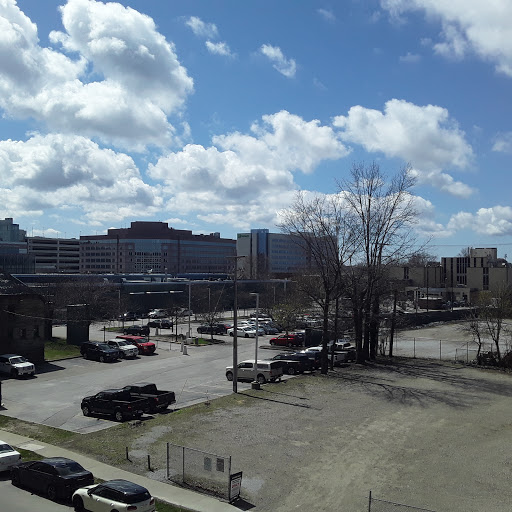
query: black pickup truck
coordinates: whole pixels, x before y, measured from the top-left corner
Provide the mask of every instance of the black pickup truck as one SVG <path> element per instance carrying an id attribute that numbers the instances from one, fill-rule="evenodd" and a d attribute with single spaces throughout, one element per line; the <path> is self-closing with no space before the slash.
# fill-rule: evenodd
<path id="1" fill-rule="evenodd" d="M 92 414 L 111 416 L 117 421 L 123 421 L 126 419 L 139 418 L 149 407 L 149 400 L 145 398 L 133 396 L 127 391 L 123 389 L 109 389 L 100 392 L 95 395 L 86 397 L 82 399 L 81 408 L 84 416 L 88 416 Z"/>
<path id="2" fill-rule="evenodd" d="M 148 399 L 148 405 L 146 410 L 144 411 L 153 413 L 165 410 L 170 405 L 175 402 L 175 393 L 171 391 L 158 390 L 156 385 L 153 383 L 141 382 L 125 386 L 123 390 L 127 391 L 132 397 L 139 398 L 144 398 Z"/>

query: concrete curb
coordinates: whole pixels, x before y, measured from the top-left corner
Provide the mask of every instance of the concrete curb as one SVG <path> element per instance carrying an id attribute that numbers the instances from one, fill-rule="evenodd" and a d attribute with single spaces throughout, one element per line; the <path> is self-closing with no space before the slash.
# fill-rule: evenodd
<path id="1" fill-rule="evenodd" d="M 114 467 L 100 462 L 72 451 L 55 446 L 7 431 L 0 430 L 0 439 L 8 444 L 35 452 L 45 457 L 60 456 L 71 458 L 93 473 L 95 477 L 105 480 L 118 479 L 124 479 L 135 482 L 147 488 L 152 495 L 160 500 L 185 509 L 191 512 L 239 512 L 238 508 L 215 498 L 207 496 L 169 484 L 161 482 L 123 470 Z"/>

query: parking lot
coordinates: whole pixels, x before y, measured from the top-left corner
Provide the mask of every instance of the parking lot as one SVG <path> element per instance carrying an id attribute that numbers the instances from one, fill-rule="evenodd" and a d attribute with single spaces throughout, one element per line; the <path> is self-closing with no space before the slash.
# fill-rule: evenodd
<path id="1" fill-rule="evenodd" d="M 103 363 L 77 358 L 62 360 L 38 366 L 36 377 L 29 379 L 2 378 L 3 414 L 25 420 L 71 431 L 85 433 L 103 429 L 115 424 L 109 420 L 83 416 L 80 407 L 82 398 L 105 389 L 122 387 L 136 382 L 153 382 L 161 389 L 175 392 L 177 401 L 174 407 L 178 408 L 232 393 L 232 383 L 226 380 L 224 368 L 232 364 L 232 338 L 228 336 L 219 337 L 224 343 L 205 346 L 187 346 L 187 356 L 181 352 L 181 344 L 162 341 L 152 335 L 152 339 L 157 345 L 157 352 L 151 356 L 142 355 L 133 360 L 121 360 L 111 363 Z M 240 338 L 238 345 L 238 361 L 254 357 L 255 339 Z M 91 339 L 103 340 L 103 331 L 97 326 L 91 330 Z M 267 337 L 261 336 L 258 345 L 268 345 Z M 239 383 L 240 390 L 248 388 L 250 384 Z M 260 352 L 260 358 L 271 357 L 264 353 Z M 107 337 L 115 337 L 114 333 L 107 333 Z"/>

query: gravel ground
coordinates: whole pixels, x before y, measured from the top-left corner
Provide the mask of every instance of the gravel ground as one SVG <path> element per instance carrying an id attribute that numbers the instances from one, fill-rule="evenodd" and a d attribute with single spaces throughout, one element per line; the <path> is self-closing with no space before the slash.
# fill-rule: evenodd
<path id="1" fill-rule="evenodd" d="M 284 512 L 296 510 L 362 512 L 368 510 L 368 494 L 371 489 L 373 497 L 440 512 L 503 512 L 512 509 L 512 456 L 510 450 L 512 438 L 512 373 L 474 368 L 448 362 L 414 359 L 399 359 L 392 362 L 385 360 L 366 366 L 354 365 L 338 368 L 326 376 L 306 374 L 278 384 L 264 386 L 261 391 L 246 391 L 216 404 L 196 406 L 193 410 L 167 415 L 164 423 L 151 427 L 151 422 L 144 423 L 130 449 L 130 457 L 136 463 L 125 467 L 133 471 L 135 465 L 143 474 L 148 452 L 156 469 L 146 475 L 153 478 L 165 480 L 165 445 L 167 441 L 232 457 L 233 472 L 243 471 L 241 510 Z M 388 510 L 374 505 L 375 512 Z M 423 335 L 429 338 L 428 329 L 423 329 Z M 439 330 L 430 337 L 439 337 Z"/>

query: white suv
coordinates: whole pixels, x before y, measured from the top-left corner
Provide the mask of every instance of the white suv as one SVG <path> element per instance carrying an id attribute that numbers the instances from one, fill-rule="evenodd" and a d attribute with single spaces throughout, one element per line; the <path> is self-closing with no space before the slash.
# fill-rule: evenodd
<path id="1" fill-rule="evenodd" d="M 10 374 L 13 378 L 24 376 L 22 375 L 35 376 L 35 368 L 34 364 L 30 362 L 22 356 L 14 354 L 4 354 L 0 356 L 0 372 Z"/>
<path id="2" fill-rule="evenodd" d="M 279 361 L 258 360 L 255 368 L 254 360 L 241 361 L 237 366 L 237 380 L 244 381 L 256 381 L 262 384 L 268 381 L 273 382 L 280 380 L 283 373 L 282 363 Z M 232 381 L 234 378 L 233 367 L 231 366 L 226 368 L 226 377 L 228 381 Z"/>
<path id="3" fill-rule="evenodd" d="M 167 318 L 168 316 L 166 310 L 162 309 L 153 309 L 148 315 L 149 318 Z"/>

